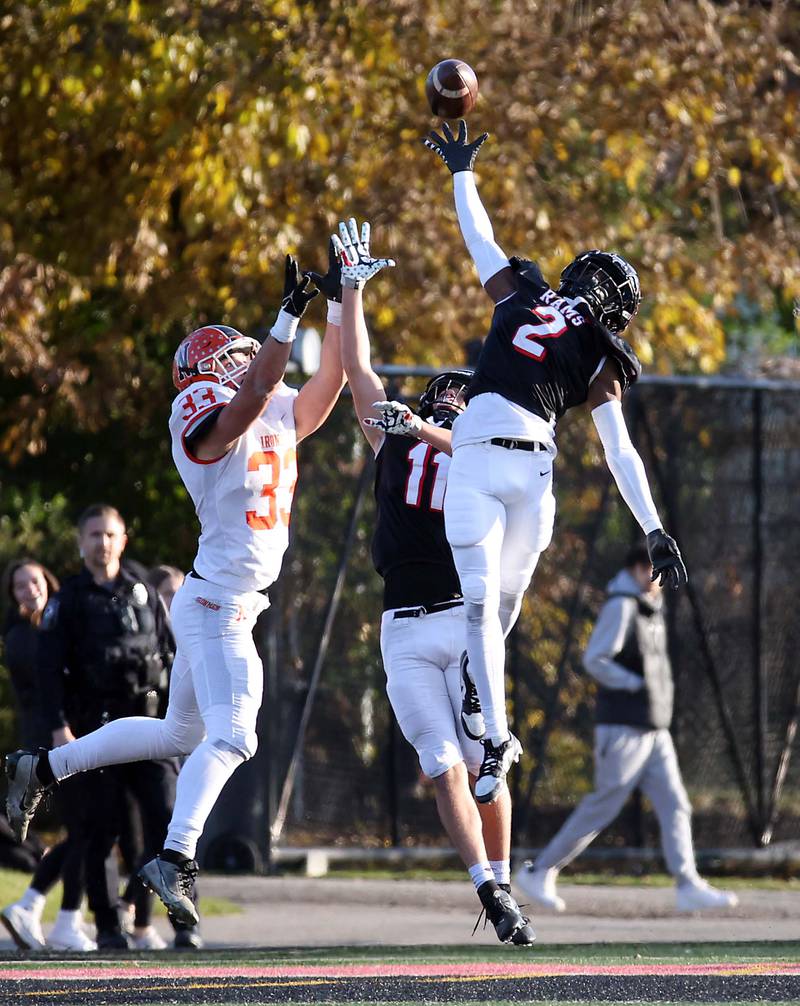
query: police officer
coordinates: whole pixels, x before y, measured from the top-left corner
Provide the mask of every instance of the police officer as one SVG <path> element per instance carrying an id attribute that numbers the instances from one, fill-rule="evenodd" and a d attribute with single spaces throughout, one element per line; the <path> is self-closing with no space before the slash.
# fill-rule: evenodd
<path id="1" fill-rule="evenodd" d="M 120 562 L 127 542 L 125 522 L 115 507 L 96 503 L 85 510 L 78 522 L 78 542 L 84 565 L 80 573 L 65 580 L 59 593 L 50 601 L 43 615 L 39 665 L 46 715 L 55 747 L 94 730 L 110 720 L 128 716 L 157 716 L 166 694 L 174 646 L 167 613 L 155 590 L 146 583 L 146 571 L 133 562 Z M 173 804 L 177 767 L 171 760 L 113 766 L 81 776 L 87 858 L 87 894 L 96 919 L 99 949 L 124 949 L 130 946 L 119 922 L 119 882 L 113 856 L 108 870 L 106 861 L 118 837 L 122 819 L 120 812 L 126 789 L 131 792 L 141 808 L 147 850 L 152 855 L 162 845 Z M 184 927 L 176 936 L 176 945 L 195 946 L 198 938 Z"/>

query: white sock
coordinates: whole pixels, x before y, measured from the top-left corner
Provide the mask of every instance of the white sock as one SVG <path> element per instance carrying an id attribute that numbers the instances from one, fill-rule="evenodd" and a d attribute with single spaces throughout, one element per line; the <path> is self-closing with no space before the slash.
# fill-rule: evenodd
<path id="1" fill-rule="evenodd" d="M 35 915 L 37 918 L 41 916 L 45 903 L 45 895 L 32 887 L 28 887 L 17 903 L 21 907 L 25 910 Z"/>
<path id="2" fill-rule="evenodd" d="M 244 762 L 245 756 L 231 746 L 206 739 L 192 752 L 179 773 L 174 810 L 164 847 L 194 859 L 198 842 L 206 821 L 224 786 L 237 767 Z"/>
<path id="3" fill-rule="evenodd" d="M 476 890 L 485 882 L 495 880 L 493 872 L 488 861 L 481 863 L 477 863 L 470 867 L 468 871 Z"/>
<path id="4" fill-rule="evenodd" d="M 82 921 L 82 915 L 80 910 L 62 910 L 58 912 L 55 925 L 61 928 L 67 928 L 72 930 L 76 930 L 80 928 Z"/>
<path id="5" fill-rule="evenodd" d="M 510 884 L 510 861 L 508 859 L 497 861 L 489 861 L 489 865 L 493 873 L 495 881 L 499 884 Z"/>

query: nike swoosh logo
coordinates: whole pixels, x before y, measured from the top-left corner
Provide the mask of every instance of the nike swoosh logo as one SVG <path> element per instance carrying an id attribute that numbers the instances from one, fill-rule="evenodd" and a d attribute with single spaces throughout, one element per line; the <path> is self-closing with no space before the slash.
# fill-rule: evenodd
<path id="1" fill-rule="evenodd" d="M 549 470 L 545 470 L 545 471 L 539 473 L 540 476 L 543 476 L 549 474 Z"/>

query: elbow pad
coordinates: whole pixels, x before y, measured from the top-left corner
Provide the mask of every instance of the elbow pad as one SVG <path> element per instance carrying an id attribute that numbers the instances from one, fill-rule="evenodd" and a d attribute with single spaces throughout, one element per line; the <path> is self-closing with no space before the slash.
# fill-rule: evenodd
<path id="1" fill-rule="evenodd" d="M 623 498 L 645 534 L 662 527 L 650 490 L 643 463 L 631 440 L 623 415 L 621 402 L 615 400 L 603 404 L 592 410 L 592 417 L 603 446 L 607 463 Z"/>
<path id="2" fill-rule="evenodd" d="M 472 171 L 460 171 L 453 176 L 456 211 L 461 231 L 467 248 L 476 265 L 481 283 L 485 284 L 489 279 L 502 269 L 509 266 L 509 261 L 502 249 L 495 242 L 491 222 L 480 199 Z"/>

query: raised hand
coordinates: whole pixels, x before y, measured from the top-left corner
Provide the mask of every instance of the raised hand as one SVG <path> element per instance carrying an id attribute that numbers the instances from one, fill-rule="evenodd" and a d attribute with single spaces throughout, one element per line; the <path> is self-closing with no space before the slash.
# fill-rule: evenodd
<path id="1" fill-rule="evenodd" d="M 362 421 L 364 425 L 370 428 L 381 430 L 383 433 L 410 436 L 417 436 L 422 426 L 422 419 L 414 413 L 408 406 L 396 401 L 377 401 L 371 406 L 381 413 L 380 417 L 365 417 Z"/>
<path id="2" fill-rule="evenodd" d="M 444 162 L 452 174 L 464 171 L 472 171 L 477 154 L 483 144 L 488 138 L 489 134 L 485 132 L 472 142 L 468 143 L 467 125 L 462 118 L 459 122 L 458 135 L 454 137 L 447 123 L 443 123 L 442 129 L 444 138 L 432 130 L 422 141 L 427 148 L 434 151 Z"/>
<path id="3" fill-rule="evenodd" d="M 311 281 L 310 275 L 305 274 L 300 278 L 298 263 L 292 256 L 287 254 L 285 264 L 285 276 L 283 296 L 280 308 L 296 318 L 301 318 L 309 302 L 318 294 L 318 290 L 308 288 Z"/>
<path id="4" fill-rule="evenodd" d="M 370 224 L 365 221 L 362 225 L 360 237 L 355 219 L 351 217 L 347 223 L 339 222 L 339 236 L 333 234 L 331 242 L 341 263 L 342 285 L 349 288 L 359 289 L 383 268 L 396 266 L 394 260 L 386 258 L 373 258 L 370 253 Z"/>
<path id="5" fill-rule="evenodd" d="M 660 586 L 668 585 L 675 589 L 688 582 L 688 575 L 679 549 L 675 540 L 659 528 L 649 533 L 646 540 L 648 551 L 653 568 L 652 581 L 660 577 Z"/>
<path id="6" fill-rule="evenodd" d="M 340 303 L 342 298 L 342 282 L 341 265 L 333 238 L 331 238 L 328 250 L 329 254 L 328 269 L 325 275 L 312 271 L 304 273 L 325 296 L 328 300 Z"/>

